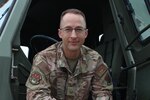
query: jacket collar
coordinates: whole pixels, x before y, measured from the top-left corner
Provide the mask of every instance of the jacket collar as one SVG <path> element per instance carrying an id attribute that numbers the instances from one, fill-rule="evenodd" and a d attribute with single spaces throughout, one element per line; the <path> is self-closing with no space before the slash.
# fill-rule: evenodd
<path id="1" fill-rule="evenodd" d="M 86 53 L 86 51 L 83 45 L 81 48 L 81 56 L 78 61 L 74 74 L 75 75 L 79 75 L 80 73 L 84 73 L 88 71 L 87 60 Z M 64 55 L 64 53 L 62 49 L 62 42 L 60 42 L 58 46 L 57 44 L 57 64 L 58 68 L 63 68 L 67 69 L 70 73 L 72 73 L 69 69 L 69 67 L 67 63 L 66 59 Z"/>

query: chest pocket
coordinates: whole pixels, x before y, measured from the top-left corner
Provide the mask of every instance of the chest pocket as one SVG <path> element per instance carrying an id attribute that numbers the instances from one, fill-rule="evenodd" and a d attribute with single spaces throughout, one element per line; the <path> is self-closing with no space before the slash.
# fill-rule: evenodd
<path id="1" fill-rule="evenodd" d="M 75 98 L 75 100 L 84 100 L 88 98 L 89 92 L 91 88 L 91 81 L 94 75 L 94 73 L 92 72 L 85 72 L 87 73 L 83 73 L 78 76 L 79 77 L 78 80 L 79 78 L 78 83 L 77 91 L 75 95 L 76 95 Z"/>
<path id="2" fill-rule="evenodd" d="M 65 86 L 67 78 L 67 74 L 64 72 L 60 70 L 56 70 L 58 71 L 53 71 L 50 75 L 51 89 L 52 89 L 51 93 L 52 91 L 53 96 L 59 100 L 63 100 L 65 96 L 64 90 L 65 92 Z"/>
<path id="3" fill-rule="evenodd" d="M 80 79 L 84 79 L 82 80 L 86 79 L 90 79 L 94 76 L 94 72 L 85 72 L 87 73 L 83 73 L 79 75 Z"/>
<path id="4" fill-rule="evenodd" d="M 86 72 L 88 73 L 83 73 L 80 75 L 79 76 L 79 81 L 80 87 L 85 87 L 86 88 L 90 87 L 91 82 L 94 75 L 94 73 L 92 72 Z"/>

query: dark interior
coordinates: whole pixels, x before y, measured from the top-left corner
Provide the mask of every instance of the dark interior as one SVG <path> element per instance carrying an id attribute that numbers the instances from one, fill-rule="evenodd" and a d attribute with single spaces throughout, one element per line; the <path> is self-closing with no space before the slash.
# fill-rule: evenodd
<path id="1" fill-rule="evenodd" d="M 105 19 L 103 18 L 104 14 L 103 16 L 104 11 L 108 9 L 109 7 L 108 0 L 98 1 L 93 1 L 95 2 L 88 0 L 90 1 L 80 0 L 67 0 L 63 1 L 53 0 L 54 1 L 48 0 L 32 0 L 29 10 L 26 17 L 25 21 L 21 30 L 21 45 L 27 46 L 30 47 L 29 45 L 31 37 L 35 35 L 46 35 L 51 37 L 59 41 L 61 41 L 60 40 L 57 33 L 58 32 L 60 15 L 62 11 L 68 8 L 77 8 L 81 10 L 85 13 L 87 22 L 87 27 L 89 30 L 89 35 L 87 39 L 86 40 L 85 45 L 86 45 L 94 49 L 98 46 L 99 42 L 99 35 L 103 33 L 103 29 L 104 25 L 103 24 Z M 30 58 L 28 59 L 32 60 L 32 58 L 35 53 L 31 51 L 30 52 Z M 41 44 L 38 45 L 41 46 Z"/>

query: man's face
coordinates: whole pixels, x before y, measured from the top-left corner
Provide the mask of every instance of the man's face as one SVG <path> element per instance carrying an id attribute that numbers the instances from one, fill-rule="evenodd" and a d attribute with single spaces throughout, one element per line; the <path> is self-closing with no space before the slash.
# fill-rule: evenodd
<path id="1" fill-rule="evenodd" d="M 63 43 L 63 49 L 69 51 L 76 51 L 80 50 L 80 48 L 84 42 L 88 34 L 88 29 L 87 31 L 86 26 L 84 18 L 80 15 L 69 13 L 65 15 L 62 19 L 60 26 L 59 33 L 59 37 L 62 39 Z"/>

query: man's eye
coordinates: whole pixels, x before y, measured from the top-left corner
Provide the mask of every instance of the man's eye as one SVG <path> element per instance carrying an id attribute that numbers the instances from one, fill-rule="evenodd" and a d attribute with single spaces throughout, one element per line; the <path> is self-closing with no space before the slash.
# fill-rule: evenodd
<path id="1" fill-rule="evenodd" d="M 75 29 L 76 32 L 82 32 L 84 30 L 82 29 Z"/>
<path id="2" fill-rule="evenodd" d="M 67 28 L 69 29 L 66 29 L 64 30 L 69 32 L 73 30 L 71 29 Z"/>
<path id="3" fill-rule="evenodd" d="M 82 29 L 76 29 L 74 30 L 80 31 L 84 30 Z"/>

